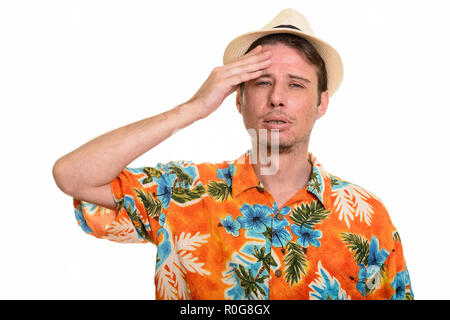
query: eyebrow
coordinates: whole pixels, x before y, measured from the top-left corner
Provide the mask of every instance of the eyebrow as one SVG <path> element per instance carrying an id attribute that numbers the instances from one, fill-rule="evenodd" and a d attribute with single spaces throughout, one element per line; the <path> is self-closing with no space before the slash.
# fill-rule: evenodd
<path id="1" fill-rule="evenodd" d="M 312 82 L 308 79 L 303 77 L 288 73 L 289 78 L 294 79 L 300 80 L 303 81 L 307 83 L 311 83 Z M 273 75 L 271 74 L 266 74 L 268 73 L 261 75 L 260 78 L 266 77 L 270 77 Z"/>

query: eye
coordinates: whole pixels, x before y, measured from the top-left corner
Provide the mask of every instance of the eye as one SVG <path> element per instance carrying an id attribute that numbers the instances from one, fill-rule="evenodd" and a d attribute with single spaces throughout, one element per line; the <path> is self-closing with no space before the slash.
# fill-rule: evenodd
<path id="1" fill-rule="evenodd" d="M 306 88 L 302 85 L 297 83 L 294 83 L 290 85 L 298 88 Z"/>
<path id="2" fill-rule="evenodd" d="M 268 85 L 271 83 L 267 81 L 261 81 L 256 83 L 258 85 Z"/>

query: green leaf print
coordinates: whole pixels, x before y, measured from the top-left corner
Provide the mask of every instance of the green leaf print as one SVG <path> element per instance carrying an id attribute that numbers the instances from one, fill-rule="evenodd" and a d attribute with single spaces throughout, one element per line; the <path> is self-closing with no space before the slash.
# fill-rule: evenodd
<path id="1" fill-rule="evenodd" d="M 176 166 L 172 165 L 167 169 L 169 169 L 168 174 L 175 174 L 176 178 L 173 185 L 173 193 L 176 190 L 181 193 L 183 188 L 183 183 L 185 186 L 184 188 L 189 188 L 193 182 L 192 178 L 187 174 L 180 168 Z"/>
<path id="2" fill-rule="evenodd" d="M 399 233 L 396 231 L 394 231 L 393 234 L 393 240 L 397 242 L 400 242 L 401 244 L 401 239 Z"/>
<path id="3" fill-rule="evenodd" d="M 347 244 L 347 248 L 349 248 L 351 252 L 354 252 L 354 257 L 358 264 L 362 264 L 366 266 L 368 265 L 369 252 L 370 244 L 368 240 L 361 236 L 357 234 L 349 233 L 340 233 L 341 237 L 344 243 Z"/>
<path id="4" fill-rule="evenodd" d="M 338 179 L 336 177 L 330 176 L 331 184 L 331 186 L 332 188 L 339 185 L 340 184 Z"/>
<path id="5" fill-rule="evenodd" d="M 314 171 L 313 171 L 311 175 L 310 182 L 311 180 L 310 187 L 312 187 L 319 195 L 321 192 L 321 185 L 318 179 L 318 172 Z"/>
<path id="6" fill-rule="evenodd" d="M 142 184 L 145 184 L 153 182 L 153 177 L 160 178 L 162 175 L 161 171 L 151 167 L 144 167 L 144 170 L 143 170 L 147 176 L 147 177 L 143 179 Z"/>
<path id="7" fill-rule="evenodd" d="M 305 227 L 313 230 L 314 225 L 319 223 L 328 217 L 330 211 L 326 210 L 320 201 L 315 200 L 310 203 L 302 203 L 300 207 L 296 207 L 291 214 L 291 218 L 294 223 L 301 227 Z"/>
<path id="8" fill-rule="evenodd" d="M 262 247 L 258 250 L 256 246 L 254 248 L 254 252 L 253 256 L 255 256 L 258 260 L 258 262 L 262 262 L 262 264 L 255 278 L 258 278 L 262 271 L 265 270 L 269 273 L 270 273 L 270 266 L 272 266 L 276 267 L 277 265 L 276 261 L 275 261 L 270 252 L 266 254 L 265 253 L 265 249 L 266 248 Z"/>
<path id="9" fill-rule="evenodd" d="M 300 281 L 303 275 L 306 275 L 307 267 L 308 269 L 308 264 L 305 253 L 302 247 L 298 244 L 291 241 L 287 243 L 288 253 L 284 258 L 285 266 L 286 279 L 289 283 L 292 286 Z"/>
<path id="10" fill-rule="evenodd" d="M 152 217 L 159 217 L 159 216 L 161 212 L 162 205 L 160 201 L 156 197 L 156 199 L 149 193 L 145 191 L 135 188 L 134 187 L 134 191 L 143 204 L 146 210 L 148 215 Z"/>
<path id="11" fill-rule="evenodd" d="M 259 283 L 263 283 L 265 279 L 269 277 L 270 276 L 266 275 L 259 277 L 258 276 L 254 278 L 251 273 L 250 269 L 247 271 L 244 266 L 240 265 L 239 265 L 238 269 L 235 269 L 236 274 L 240 281 L 240 286 L 244 289 L 244 293 L 247 298 L 252 292 L 256 297 L 258 295 L 258 291 L 261 295 L 265 296 L 266 294 L 264 290 L 259 284 Z"/>
<path id="12" fill-rule="evenodd" d="M 132 210 L 131 204 L 129 204 L 129 205 L 125 207 L 127 213 L 135 228 L 139 235 L 147 241 L 152 241 L 148 234 L 142 221 L 139 217 L 138 213 L 136 209 Z"/>
<path id="13" fill-rule="evenodd" d="M 194 189 L 180 188 L 174 186 L 176 185 L 174 185 L 172 193 L 172 199 L 179 203 L 185 203 L 199 198 L 206 192 L 203 186 L 200 184 L 201 185 L 197 185 Z"/>
<path id="14" fill-rule="evenodd" d="M 222 182 L 210 181 L 208 185 L 207 186 L 208 194 L 216 200 L 221 201 L 222 201 L 226 200 L 231 193 L 231 187 L 226 184 L 226 182 L 220 181 Z"/>

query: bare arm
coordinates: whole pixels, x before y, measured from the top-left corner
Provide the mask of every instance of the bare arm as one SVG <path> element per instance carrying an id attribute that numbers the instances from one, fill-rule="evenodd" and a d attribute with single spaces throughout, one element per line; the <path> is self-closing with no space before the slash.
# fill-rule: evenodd
<path id="1" fill-rule="evenodd" d="M 127 125 L 104 134 L 92 140 L 57 160 L 53 168 L 53 175 L 56 183 L 63 192 L 74 197 L 109 208 L 114 209 L 115 205 L 109 185 L 128 164 L 169 137 L 176 131 L 185 127 L 200 119 L 205 118 L 219 107 L 227 96 L 234 92 L 240 83 L 260 76 L 263 69 L 269 65 L 268 54 L 263 53 L 262 48 L 259 46 L 232 64 L 215 68 L 197 93 L 188 101 L 158 115 Z"/>
<path id="2" fill-rule="evenodd" d="M 170 110 L 149 118 L 127 125 L 104 134 L 92 140 L 57 160 L 53 168 L 53 174 L 56 183 L 62 191 L 74 197 L 112 208 L 115 206 L 109 186 L 110 182 L 115 179 L 128 164 L 172 135 L 175 131 L 183 128 L 197 120 L 194 104 L 182 104 Z"/>

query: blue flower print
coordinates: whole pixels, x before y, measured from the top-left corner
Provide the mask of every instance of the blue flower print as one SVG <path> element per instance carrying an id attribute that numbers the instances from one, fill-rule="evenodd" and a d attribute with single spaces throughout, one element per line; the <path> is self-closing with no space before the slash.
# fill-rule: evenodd
<path id="1" fill-rule="evenodd" d="M 384 249 L 379 250 L 379 243 L 378 239 L 374 236 L 372 236 L 369 251 L 369 255 L 367 273 L 367 277 L 369 278 L 373 276 L 376 272 L 378 272 L 381 267 L 389 255 L 388 251 Z"/>
<path id="2" fill-rule="evenodd" d="M 239 236 L 240 224 L 237 220 L 236 222 L 231 215 L 227 215 L 225 218 L 225 219 L 220 218 L 220 220 L 223 226 L 228 234 L 232 234 L 233 236 L 238 237 Z"/>
<path id="3" fill-rule="evenodd" d="M 230 186 L 232 185 L 232 177 L 234 174 L 236 170 L 236 169 L 233 164 L 230 164 L 229 167 L 222 169 L 217 169 L 217 177 L 226 181 L 227 185 Z"/>
<path id="4" fill-rule="evenodd" d="M 291 209 L 289 206 L 285 206 L 287 207 L 283 207 L 282 209 L 279 209 L 281 210 L 277 213 L 282 215 L 285 216 L 290 213 Z M 275 207 L 275 202 L 274 204 L 274 208 L 276 208 L 278 207 Z M 274 210 L 277 211 L 276 209 Z"/>
<path id="5" fill-rule="evenodd" d="M 160 178 L 153 178 L 158 181 L 157 182 L 158 186 L 157 189 L 157 193 L 158 197 L 160 200 L 164 209 L 167 209 L 169 205 L 170 201 L 172 197 L 172 187 L 176 178 L 176 175 L 163 174 Z"/>
<path id="6" fill-rule="evenodd" d="M 162 212 L 161 211 L 159 218 L 159 224 L 162 226 L 164 226 L 166 218 L 166 215 Z"/>
<path id="7" fill-rule="evenodd" d="M 169 234 L 166 229 L 162 228 L 160 228 L 157 233 L 158 239 L 162 233 L 163 239 L 159 243 L 157 247 L 157 256 L 156 269 L 157 271 L 160 267 L 165 261 L 169 256 L 172 251 L 172 243 L 171 243 Z"/>
<path id="8" fill-rule="evenodd" d="M 177 176 L 175 173 L 171 173 L 171 167 L 176 167 L 182 170 L 182 172 L 192 178 L 192 181 L 196 179 L 197 173 L 195 166 L 184 166 L 187 162 L 188 164 L 191 162 L 182 161 L 177 162 L 170 162 L 164 165 L 158 163 L 157 169 L 165 172 L 159 178 L 155 177 L 154 178 L 157 182 L 157 195 L 161 202 L 164 209 L 168 208 L 170 201 L 172 197 L 172 189 L 177 178 Z M 190 184 L 186 181 L 182 181 L 180 187 L 183 188 L 189 188 Z"/>
<path id="9" fill-rule="evenodd" d="M 271 224 L 271 216 L 270 218 L 271 210 L 269 206 L 256 204 L 253 207 L 248 204 L 244 204 L 240 209 L 243 216 L 239 216 L 237 219 L 243 228 L 258 233 L 263 233 Z"/>
<path id="10" fill-rule="evenodd" d="M 309 247 L 310 244 L 315 247 L 319 247 L 321 245 L 319 240 L 322 236 L 322 232 L 319 230 L 315 230 L 301 226 L 301 227 L 297 225 L 292 225 L 291 228 L 292 232 L 300 238 L 296 239 L 298 244 L 305 248 Z"/>
<path id="11" fill-rule="evenodd" d="M 357 290 L 364 296 L 366 295 L 366 285 L 367 273 L 367 269 L 364 265 L 360 264 L 357 265 L 360 267 L 358 275 L 358 281 L 356 285 Z"/>
<path id="12" fill-rule="evenodd" d="M 287 243 L 289 241 L 293 238 L 292 237 L 291 233 L 287 231 L 285 227 L 289 226 L 290 225 L 288 221 L 285 218 L 281 221 L 277 220 L 279 219 L 274 219 L 272 234 L 272 245 L 275 247 L 284 247 Z"/>
<path id="13" fill-rule="evenodd" d="M 372 236 L 369 251 L 368 263 L 367 267 L 361 264 L 357 264 L 360 268 L 358 276 L 358 281 L 356 287 L 364 296 L 369 293 L 367 291 L 368 289 L 370 291 L 377 287 L 377 283 L 381 282 L 381 276 L 380 271 L 381 267 L 389 255 L 388 251 L 384 249 L 379 250 L 379 243 L 378 239 L 374 236 Z"/>
<path id="14" fill-rule="evenodd" d="M 124 208 L 128 211 L 132 213 L 135 209 L 135 202 L 133 197 L 128 195 L 125 195 L 124 200 Z"/>
<path id="15" fill-rule="evenodd" d="M 89 234 L 94 232 L 92 231 L 93 230 L 89 227 L 83 215 L 81 205 L 79 207 L 75 209 L 75 213 L 76 219 L 78 222 L 83 231 Z"/>
<path id="16" fill-rule="evenodd" d="M 272 244 L 276 247 L 283 247 L 293 238 L 290 232 L 285 229 L 291 224 L 287 220 L 284 216 L 281 221 L 277 218 L 273 220 L 272 239 Z M 291 210 L 291 208 L 287 206 L 282 208 L 278 211 L 278 207 L 274 201 L 272 212 L 278 212 L 279 215 L 285 216 L 289 214 Z"/>
<path id="17" fill-rule="evenodd" d="M 409 275 L 407 270 L 400 271 L 402 272 L 397 273 L 394 279 L 391 283 L 391 287 L 395 290 L 395 294 L 391 297 L 391 300 L 405 300 L 406 290 L 406 286 L 410 284 L 410 280 Z"/>

